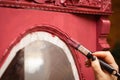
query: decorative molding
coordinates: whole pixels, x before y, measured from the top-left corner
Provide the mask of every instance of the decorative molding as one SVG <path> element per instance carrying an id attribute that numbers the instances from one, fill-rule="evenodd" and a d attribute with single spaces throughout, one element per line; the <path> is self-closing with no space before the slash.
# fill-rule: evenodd
<path id="1" fill-rule="evenodd" d="M 0 0 L 0 7 L 18 8 L 27 9 L 34 9 L 38 10 L 53 11 L 61 12 L 76 13 L 88 14 L 101 15 L 110 15 L 112 13 L 111 8 L 111 0 Z"/>
<path id="2" fill-rule="evenodd" d="M 68 41 L 70 38 L 70 36 L 69 36 L 58 28 L 50 25 L 38 25 L 40 26 L 35 26 L 34 28 L 34 26 L 23 32 L 17 37 L 15 39 L 9 46 L 6 50 L 2 57 L 1 56 L 0 65 L 1 70 L 2 68 L 2 67 L 5 63 L 5 61 L 10 55 L 12 51 L 12 55 L 11 55 L 13 58 L 17 51 L 18 51 L 24 47 L 24 46 L 28 44 L 25 42 L 24 42 L 26 39 L 25 37 L 32 33 L 43 32 L 49 33 L 50 34 L 58 40 L 58 38 L 62 41 L 63 41 L 66 46 L 67 44 L 67 48 L 71 51 L 70 52 L 72 55 L 74 59 L 75 64 L 78 71 L 78 75 L 80 76 L 77 76 L 76 74 L 74 75 L 80 78 L 78 79 L 82 80 L 86 80 L 84 77 L 81 65 L 81 63 L 77 63 L 80 61 L 78 61 L 79 59 L 77 55 L 77 51 L 76 53 L 75 49 L 73 49 L 70 45 Z M 39 38 L 39 37 L 31 39 L 33 41 L 36 39 L 40 39 Z M 0 72 L 0 78 L 1 76 L 3 73 L 4 72 Z M 31 40 L 28 38 L 27 37 L 27 41 L 30 42 L 32 41 L 28 41 L 28 39 Z M 15 46 L 18 46 L 19 45 L 21 46 L 17 47 Z M 5 66 L 9 64 L 7 62 L 7 64 Z M 24 44 L 22 45 L 19 44 Z M 22 41 L 23 39 L 24 41 Z M 60 44 L 61 46 L 61 43 Z M 15 48 L 17 49 L 14 49 Z"/>
<path id="3" fill-rule="evenodd" d="M 97 38 L 98 36 L 97 40 L 98 38 L 97 43 L 97 50 L 108 50 L 110 47 L 108 43 L 107 42 L 107 37 L 109 33 L 110 29 L 110 24 L 111 24 L 109 19 L 106 17 L 101 17 L 98 22 L 97 27 Z"/>

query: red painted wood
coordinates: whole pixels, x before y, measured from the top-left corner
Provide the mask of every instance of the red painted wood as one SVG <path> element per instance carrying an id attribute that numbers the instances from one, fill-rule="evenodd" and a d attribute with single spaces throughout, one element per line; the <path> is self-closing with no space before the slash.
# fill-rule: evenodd
<path id="1" fill-rule="evenodd" d="M 97 39 L 99 38 L 97 35 L 97 25 L 96 25 L 99 18 L 98 17 L 98 16 L 89 15 L 77 14 L 66 13 L 58 12 L 46 11 L 22 9 L 3 8 L 2 8 L 1 6 L 0 11 L 0 26 L 1 24 L 0 31 L 0 39 L 1 37 L 0 44 L 0 68 L 4 62 L 2 59 L 8 48 L 12 45 L 16 38 L 29 29 L 39 25 L 44 25 L 42 24 L 50 25 L 54 26 L 58 28 L 69 35 L 69 36 L 78 41 L 89 49 L 94 52 L 95 51 L 97 50 Z M 91 68 L 87 68 L 84 66 L 84 62 L 86 58 L 81 54 L 80 55 L 78 51 L 78 59 L 79 69 L 80 67 L 82 74 L 83 72 L 83 78 L 84 76 L 85 80 L 94 80 L 94 76 L 92 71 Z M 108 31 L 108 28 L 102 28 L 103 33 L 104 32 Z"/>
<path id="2" fill-rule="evenodd" d="M 111 8 L 111 0 L 79 0 L 81 1 L 77 0 L 1 0 L 0 3 L 0 7 L 7 7 L 23 9 L 34 9 L 48 11 L 66 12 L 73 13 L 91 14 L 96 15 L 110 15 L 112 13 Z"/>
<path id="3" fill-rule="evenodd" d="M 109 32 L 110 28 L 110 23 L 111 25 L 110 21 L 111 20 L 109 20 L 105 17 L 101 17 L 98 22 L 97 24 L 98 28 L 97 26 L 97 32 L 98 40 L 97 38 L 98 41 L 97 46 L 97 50 L 108 50 L 110 47 L 107 42 L 107 38 L 106 38 L 108 35 L 110 31 Z"/>

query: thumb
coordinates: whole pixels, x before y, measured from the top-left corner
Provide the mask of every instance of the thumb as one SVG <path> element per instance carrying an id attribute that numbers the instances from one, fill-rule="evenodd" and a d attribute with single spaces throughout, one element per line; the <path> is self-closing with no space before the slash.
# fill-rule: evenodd
<path id="1" fill-rule="evenodd" d="M 101 68 L 98 58 L 96 57 L 97 58 L 93 61 L 91 61 L 91 65 L 95 74 L 104 74 L 104 73 Z"/>

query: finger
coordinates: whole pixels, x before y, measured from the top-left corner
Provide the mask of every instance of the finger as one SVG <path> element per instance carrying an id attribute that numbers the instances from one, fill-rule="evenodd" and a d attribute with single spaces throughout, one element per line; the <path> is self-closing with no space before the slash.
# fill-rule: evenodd
<path id="1" fill-rule="evenodd" d="M 91 65 L 93 69 L 95 75 L 95 79 L 98 80 L 117 80 L 117 77 L 109 74 L 109 73 L 101 69 L 101 68 L 98 58 L 97 60 L 97 56 L 96 58 L 93 62 L 91 59 Z"/>
<path id="2" fill-rule="evenodd" d="M 110 65 L 117 70 L 118 70 L 118 66 L 115 61 L 113 57 L 109 51 L 100 51 L 98 52 L 92 53 L 93 55 L 98 57 L 99 58 L 100 58 Z"/>
<path id="3" fill-rule="evenodd" d="M 98 57 L 99 58 L 103 59 L 105 61 L 109 64 L 111 64 L 115 62 L 114 58 L 113 57 L 109 51 L 100 51 L 98 52 L 92 53 L 93 55 Z"/>
<path id="4" fill-rule="evenodd" d="M 95 73 L 96 74 L 103 74 L 104 73 L 101 68 L 100 64 L 96 56 L 96 59 L 93 61 L 91 61 L 91 65 L 93 69 L 93 70 Z"/>

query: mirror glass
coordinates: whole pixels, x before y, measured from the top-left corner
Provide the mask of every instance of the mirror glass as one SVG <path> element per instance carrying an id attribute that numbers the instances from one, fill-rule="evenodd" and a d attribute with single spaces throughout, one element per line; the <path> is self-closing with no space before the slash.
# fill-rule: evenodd
<path id="1" fill-rule="evenodd" d="M 1 78 L 1 80 L 75 80 L 75 79 L 72 68 L 71 66 L 72 66 L 71 62 L 69 61 L 66 54 L 63 49 L 56 45 L 50 42 L 43 40 L 37 40 L 32 42 L 23 48 L 18 51 L 8 67 Z"/>

